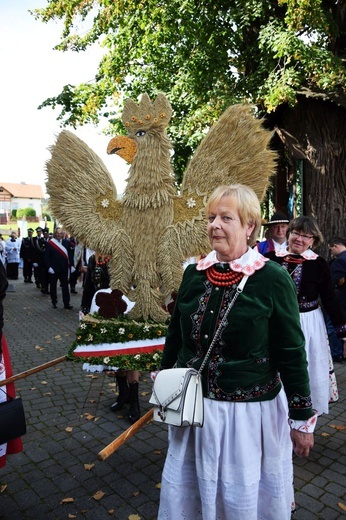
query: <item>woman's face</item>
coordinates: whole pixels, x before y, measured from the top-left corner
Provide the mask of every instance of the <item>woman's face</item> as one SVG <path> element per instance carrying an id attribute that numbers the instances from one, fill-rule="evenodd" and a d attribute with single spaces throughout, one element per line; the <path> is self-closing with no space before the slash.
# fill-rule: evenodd
<path id="1" fill-rule="evenodd" d="M 218 260 L 228 262 L 242 256 L 247 250 L 248 237 L 254 228 L 254 225 L 242 225 L 240 219 L 235 199 L 231 197 L 223 197 L 216 205 L 210 208 L 208 218 L 207 232 L 211 246 L 217 253 Z"/>
<path id="2" fill-rule="evenodd" d="M 297 254 L 301 254 L 313 245 L 314 237 L 308 233 L 296 230 L 292 230 L 289 235 L 288 240 L 288 248 L 289 252 Z"/>

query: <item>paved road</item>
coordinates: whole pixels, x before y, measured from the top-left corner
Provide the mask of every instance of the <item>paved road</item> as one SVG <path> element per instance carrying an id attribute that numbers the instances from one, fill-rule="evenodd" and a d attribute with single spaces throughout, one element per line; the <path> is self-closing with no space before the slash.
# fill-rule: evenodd
<path id="1" fill-rule="evenodd" d="M 115 380 L 103 374 L 92 375 L 83 372 L 79 363 L 64 362 L 16 382 L 17 393 L 23 398 L 26 412 L 28 431 L 24 438 L 24 452 L 8 458 L 7 465 L 0 472 L 0 520 L 63 520 L 71 518 L 97 520 L 115 519 L 120 520 L 156 520 L 159 498 L 159 486 L 167 445 L 166 427 L 152 423 L 144 427 L 114 454 L 102 462 L 97 459 L 97 454 L 130 425 L 124 416 L 113 414 L 109 407 L 115 401 Z M 341 399 L 331 407 L 331 413 L 319 420 L 314 449 L 309 459 L 295 459 L 295 481 L 298 509 L 294 520 L 331 520 L 345 518 L 346 509 L 346 431 L 335 427 L 346 425 L 346 363 L 335 365 Z M 61 299 L 56 310 L 51 307 L 49 296 L 42 295 L 33 284 L 24 284 L 22 279 L 12 282 L 13 292 L 8 292 L 5 302 L 5 332 L 10 349 L 14 372 L 18 373 L 64 355 L 75 334 L 77 326 L 80 295 L 71 295 L 72 311 L 63 309 Z M 148 374 L 143 374 L 140 388 L 143 413 L 150 409 L 148 402 L 151 385 Z M 80 284 L 76 289 L 81 292 Z"/>

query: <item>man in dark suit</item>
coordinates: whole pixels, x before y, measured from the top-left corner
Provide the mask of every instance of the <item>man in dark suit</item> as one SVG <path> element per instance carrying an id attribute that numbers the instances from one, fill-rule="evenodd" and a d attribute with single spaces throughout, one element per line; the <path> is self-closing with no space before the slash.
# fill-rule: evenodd
<path id="1" fill-rule="evenodd" d="M 48 271 L 46 267 L 45 260 L 45 255 L 46 245 L 48 240 L 44 236 L 42 227 L 38 226 L 36 229 L 37 236 L 33 238 L 36 252 L 36 261 L 34 264 L 34 272 L 36 284 L 43 294 L 49 294 L 48 287 Z"/>
<path id="2" fill-rule="evenodd" d="M 65 309 L 70 309 L 74 308 L 70 304 L 69 279 L 70 273 L 74 271 L 73 262 L 73 250 L 68 239 L 63 238 L 64 234 L 62 228 L 56 228 L 53 238 L 46 243 L 45 260 L 49 275 L 50 292 L 53 308 L 57 308 L 57 282 L 60 281 L 64 306 Z"/>
<path id="3" fill-rule="evenodd" d="M 35 261 L 36 255 L 33 238 L 33 229 L 28 227 L 27 233 L 28 231 L 28 236 L 22 240 L 20 250 L 20 257 L 23 261 L 23 267 L 24 283 L 32 283 L 33 264 Z"/>

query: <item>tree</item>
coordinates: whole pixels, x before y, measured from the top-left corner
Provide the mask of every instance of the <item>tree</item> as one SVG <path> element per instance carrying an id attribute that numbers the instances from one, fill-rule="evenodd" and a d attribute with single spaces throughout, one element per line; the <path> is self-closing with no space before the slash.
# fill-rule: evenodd
<path id="1" fill-rule="evenodd" d="M 146 91 L 153 97 L 160 91 L 167 93 L 174 110 L 170 133 L 175 148 L 174 169 L 179 183 L 187 161 L 209 127 L 229 104 L 246 101 L 256 105 L 260 116 L 269 115 L 268 124 L 282 126 L 281 116 L 296 112 L 314 95 L 317 105 L 321 96 L 336 105 L 337 111 L 343 113 L 346 106 L 346 0 L 276 0 L 269 2 L 262 0 L 220 0 L 213 2 L 206 0 L 172 0 L 168 3 L 157 0 L 59 0 L 49 0 L 47 8 L 34 10 L 35 17 L 45 22 L 55 19 L 63 20 L 64 26 L 61 42 L 55 47 L 59 50 L 82 51 L 89 45 L 101 42 L 106 51 L 93 82 L 76 86 L 66 85 L 61 93 L 44 101 L 41 106 L 61 107 L 60 118 L 62 125 L 75 126 L 89 122 L 97 122 L 102 115 L 109 119 L 111 133 L 124 131 L 119 117 L 124 98 L 134 98 Z M 339 169 L 333 173 L 337 178 L 345 175 L 345 156 L 333 165 Z M 90 30 L 79 36 L 76 29 L 81 21 L 92 22 Z M 316 200 L 312 209 L 318 218 L 322 213 L 323 204 Z M 323 179 L 319 176 L 320 192 L 323 193 Z M 307 159 L 314 168 L 314 157 Z M 308 102 L 310 111 L 316 105 Z M 300 145 L 304 148 L 305 144 L 298 138 Z"/>
<path id="2" fill-rule="evenodd" d="M 28 207 L 27 208 L 17 209 L 16 217 L 19 219 L 23 218 L 23 216 L 28 217 L 36 217 L 36 211 L 34 208 Z"/>

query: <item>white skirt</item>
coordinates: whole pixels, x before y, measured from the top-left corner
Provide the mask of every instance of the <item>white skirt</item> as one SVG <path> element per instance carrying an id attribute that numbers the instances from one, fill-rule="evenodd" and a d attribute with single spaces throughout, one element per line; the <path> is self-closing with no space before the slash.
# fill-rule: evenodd
<path id="1" fill-rule="evenodd" d="M 322 310 L 319 308 L 312 311 L 304 313 L 300 313 L 301 326 L 305 337 L 305 346 L 307 357 L 311 392 L 312 404 L 313 408 L 317 410 L 318 414 L 329 413 L 329 402 L 331 398 L 335 402 L 338 398 L 338 394 L 334 370 L 330 350 L 329 341 Z"/>
<path id="2" fill-rule="evenodd" d="M 204 399 L 205 419 L 203 428 L 183 427 L 169 427 L 169 446 L 162 477 L 161 493 L 158 520 L 289 520 L 291 515 L 291 506 L 293 499 L 293 485 L 292 445 L 289 433 L 287 399 L 283 389 L 274 400 L 254 403 L 233 403 Z"/>

